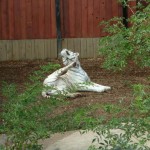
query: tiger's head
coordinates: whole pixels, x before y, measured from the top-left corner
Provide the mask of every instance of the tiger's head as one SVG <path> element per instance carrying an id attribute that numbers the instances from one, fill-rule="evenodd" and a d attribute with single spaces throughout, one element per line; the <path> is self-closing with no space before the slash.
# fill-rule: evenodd
<path id="1" fill-rule="evenodd" d="M 62 56 L 63 63 L 65 66 L 68 65 L 73 62 L 79 63 L 78 60 L 79 53 L 75 53 L 67 49 L 63 49 L 60 54 L 61 58 Z"/>

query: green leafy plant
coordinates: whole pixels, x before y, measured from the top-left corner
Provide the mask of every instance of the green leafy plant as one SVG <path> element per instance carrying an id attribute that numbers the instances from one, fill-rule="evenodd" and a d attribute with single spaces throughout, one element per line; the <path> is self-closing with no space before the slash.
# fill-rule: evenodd
<path id="1" fill-rule="evenodd" d="M 105 37 L 100 38 L 99 43 L 100 48 L 99 49 L 100 55 L 104 56 L 105 60 L 103 66 L 108 69 L 117 70 L 122 70 L 126 68 L 133 63 L 139 66 L 140 67 L 145 67 L 150 66 L 150 14 L 149 16 L 150 8 L 150 4 L 143 8 L 141 2 L 140 4 L 140 0 L 137 4 L 137 11 L 135 12 L 132 10 L 136 8 L 135 7 L 133 8 L 129 6 L 128 2 L 124 0 L 120 0 L 123 5 L 127 7 L 131 10 L 133 14 L 132 15 L 127 21 L 131 24 L 129 28 L 126 28 L 123 23 L 123 18 L 116 18 L 118 17 L 113 18 L 108 21 L 105 21 L 101 23 L 104 27 L 104 33 L 105 31 L 108 35 Z"/>
<path id="2" fill-rule="evenodd" d="M 149 150 L 150 148 L 146 144 L 146 142 L 150 140 L 150 116 L 149 118 L 150 110 L 150 96 L 149 92 L 150 90 L 150 86 L 145 86 L 138 84 L 133 86 L 133 99 L 129 107 L 125 108 L 122 109 L 122 112 L 128 111 L 128 113 L 123 117 L 118 117 L 116 113 L 111 111 L 112 115 L 112 117 L 108 122 L 103 124 L 99 126 L 94 130 L 93 131 L 97 133 L 97 137 L 93 140 L 93 142 L 97 142 L 99 144 L 99 148 L 92 145 L 89 149 L 90 150 L 94 150 L 98 149 L 105 150 L 130 150 L 135 149 L 140 150 Z M 112 105 L 107 105 L 109 106 L 105 107 L 106 112 L 110 113 L 111 108 L 112 110 Z"/>
<path id="3" fill-rule="evenodd" d="M 30 80 L 29 83 L 26 83 L 25 89 L 21 89 L 21 91 L 18 90 L 16 85 L 15 84 L 11 84 L 3 83 L 2 93 L 5 98 L 4 102 L 2 107 L 3 111 L 0 115 L 2 122 L 0 126 L 0 134 L 5 134 L 7 137 L 7 141 L 5 147 L 7 149 L 13 149 L 17 150 L 24 149 L 37 149 L 35 150 L 41 149 L 42 145 L 38 145 L 38 140 L 46 138 L 50 136 L 51 132 L 48 125 L 48 113 L 52 112 L 52 111 L 63 99 L 64 98 L 58 99 L 59 95 L 58 97 L 52 97 L 49 99 L 42 99 L 41 94 L 41 92 L 43 88 L 41 80 L 46 72 L 51 71 L 59 67 L 59 65 L 53 64 L 49 64 L 41 67 L 41 70 L 36 71 L 30 76 Z"/>
<path id="4" fill-rule="evenodd" d="M 99 150 L 97 149 L 106 150 L 141 150 L 149 150 L 150 148 L 145 143 L 150 140 L 150 116 L 149 118 L 150 110 L 150 96 L 149 92 L 150 90 L 150 86 L 145 86 L 138 84 L 133 86 L 133 99 L 128 107 L 124 107 L 124 103 L 120 100 L 120 106 L 108 104 L 102 107 L 109 114 L 112 116 L 107 120 L 106 118 L 103 123 L 94 130 L 93 131 L 97 133 L 97 137 L 93 138 L 93 143 L 97 142 L 99 146 L 97 147 L 93 145 L 89 147 L 89 150 Z M 101 23 L 105 26 L 104 31 L 109 34 L 105 37 L 101 38 L 99 43 L 100 47 L 99 53 L 105 58 L 103 66 L 108 69 L 115 70 L 113 71 L 126 69 L 129 65 L 134 64 L 140 67 L 149 67 L 150 65 L 150 14 L 149 16 L 150 8 L 150 4 L 148 2 L 146 8 L 142 6 L 141 1 L 138 1 L 136 9 L 136 12 L 130 6 L 126 0 L 118 0 L 133 13 L 131 17 L 127 20 L 130 24 L 130 28 L 126 28 L 123 23 L 123 18 L 113 18 L 110 20 Z M 117 115 L 120 113 L 125 115 Z M 149 0 L 146 1 L 150 2 Z"/>
<path id="5" fill-rule="evenodd" d="M 76 130 L 81 129 L 83 130 L 88 129 L 92 129 L 96 127 L 97 125 L 101 123 L 101 120 L 92 116 L 91 113 L 97 109 L 98 108 L 94 105 L 90 106 L 76 108 L 68 112 L 69 111 L 64 112 L 59 115 L 57 115 L 53 117 L 49 120 L 49 127 L 50 127 L 52 132 L 63 132 L 71 130 Z"/>

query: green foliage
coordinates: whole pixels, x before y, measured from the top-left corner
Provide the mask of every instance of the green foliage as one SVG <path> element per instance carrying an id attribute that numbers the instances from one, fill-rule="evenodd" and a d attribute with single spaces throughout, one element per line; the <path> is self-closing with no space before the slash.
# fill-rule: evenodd
<path id="1" fill-rule="evenodd" d="M 111 114 L 112 113 L 118 113 L 122 111 L 120 107 L 116 105 L 108 104 L 107 104 L 103 106 L 103 108 L 106 112 Z"/>
<path id="2" fill-rule="evenodd" d="M 100 47 L 99 51 L 102 56 L 104 56 L 105 60 L 103 66 L 108 69 L 117 70 L 121 70 L 125 68 L 129 65 L 131 61 L 133 62 L 140 67 L 145 67 L 150 66 L 150 14 L 149 16 L 150 8 L 150 4 L 145 8 L 141 8 L 141 4 L 139 2 L 137 6 L 138 10 L 134 13 L 134 12 L 130 6 L 123 0 L 120 1 L 124 3 L 125 7 L 126 5 L 133 13 L 132 15 L 127 21 L 131 24 L 129 28 L 126 28 L 123 24 L 123 18 L 116 18 L 116 17 L 108 21 L 103 22 L 101 23 L 104 27 L 105 25 L 104 31 L 109 34 L 108 35 L 108 36 L 101 38 L 100 37 L 99 44 Z"/>
<path id="3" fill-rule="evenodd" d="M 112 108 L 117 108 L 112 105 L 105 105 L 104 110 L 108 113 L 112 112 L 111 113 L 112 118 L 106 123 L 103 125 L 97 127 L 97 128 L 93 131 L 97 133 L 97 137 L 93 140 L 93 142 L 97 142 L 100 146 L 98 148 L 92 145 L 89 149 L 90 150 L 99 150 L 97 149 L 106 150 L 135 150 L 133 149 L 142 150 L 149 150 L 150 148 L 150 147 L 146 146 L 145 143 L 150 140 L 150 116 L 149 118 L 150 110 L 150 96 L 149 92 L 150 90 L 150 86 L 144 86 L 139 84 L 133 86 L 133 92 L 134 92 L 133 96 L 133 100 L 132 100 L 130 105 L 127 109 L 122 107 L 122 112 L 128 111 L 128 113 L 123 117 L 118 117 L 115 111 L 113 113 Z M 120 133 L 114 132 L 113 133 L 113 129 L 117 129 Z M 134 139 L 132 138 L 137 139 L 139 140 L 137 142 L 132 140 Z"/>
<path id="4" fill-rule="evenodd" d="M 52 132 L 64 132 L 69 130 L 86 129 L 92 129 L 94 128 L 102 122 L 99 118 L 95 118 L 90 114 L 97 109 L 94 105 L 92 106 L 83 107 L 75 109 L 70 112 L 67 112 L 69 111 L 59 114 L 61 115 L 56 115 L 56 116 L 51 118 L 49 121 L 49 127 L 50 127 Z"/>
<path id="5" fill-rule="evenodd" d="M 43 100 L 41 96 L 40 97 L 43 86 L 42 88 L 41 80 L 46 72 L 51 71 L 59 67 L 58 65 L 50 64 L 41 67 L 41 70 L 37 71 L 36 70 L 30 78 L 30 82 L 26 84 L 25 89 L 22 89 L 21 91 L 17 90 L 17 86 L 15 84 L 11 84 L 3 83 L 2 93 L 5 98 L 2 109 L 3 109 L 3 113 L 0 116 L 2 120 L 2 124 L 0 126 L 0 134 L 6 134 L 8 138 L 7 141 L 6 149 L 13 149 L 17 150 L 24 149 L 35 149 L 37 150 L 42 148 L 39 144 L 38 146 L 38 140 L 41 139 L 46 138 L 50 136 L 50 130 L 48 124 L 48 116 L 47 118 L 48 113 L 52 111 L 61 101 L 56 97 L 51 97 L 51 99 L 45 99 Z"/>
<path id="6" fill-rule="evenodd" d="M 143 115 L 144 113 L 144 115 L 148 114 L 146 115 L 150 114 L 150 94 L 146 93 L 143 89 L 145 88 L 141 85 L 140 84 L 136 85 L 133 86 L 134 90 L 135 101 L 133 101 L 132 106 L 133 109 L 137 108 L 136 109 L 136 111 Z"/>

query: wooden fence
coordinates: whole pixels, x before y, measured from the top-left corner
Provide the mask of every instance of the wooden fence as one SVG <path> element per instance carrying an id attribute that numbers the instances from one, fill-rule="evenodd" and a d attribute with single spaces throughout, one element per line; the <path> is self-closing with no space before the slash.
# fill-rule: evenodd
<path id="1" fill-rule="evenodd" d="M 55 4 L 55 0 L 0 0 L 0 60 L 40 59 L 51 58 L 57 58 L 57 37 Z M 81 57 L 87 58 L 92 57 L 96 57 L 98 48 L 97 44 L 99 37 L 106 36 L 102 31 L 102 27 L 99 26 L 99 23 L 104 20 L 107 20 L 115 16 L 122 16 L 122 9 L 121 5 L 117 3 L 117 0 L 60 0 L 61 29 L 62 41 L 62 48 L 68 48 L 72 49 L 81 53 Z"/>
<path id="2" fill-rule="evenodd" d="M 102 31 L 102 27 L 99 26 L 99 23 L 104 20 L 107 20 L 115 16 L 122 16 L 122 8 L 117 2 L 117 0 L 62 0 L 61 3 L 61 16 L 62 36 L 66 38 L 73 38 L 80 37 L 84 38 L 91 37 L 99 37 L 104 36 L 104 33 Z"/>
<path id="3" fill-rule="evenodd" d="M 0 32 L 0 39 L 7 40 L 11 40 L 30 39 L 39 39 L 56 38 L 56 31 L 55 10 L 55 0 L 0 0 Z"/>

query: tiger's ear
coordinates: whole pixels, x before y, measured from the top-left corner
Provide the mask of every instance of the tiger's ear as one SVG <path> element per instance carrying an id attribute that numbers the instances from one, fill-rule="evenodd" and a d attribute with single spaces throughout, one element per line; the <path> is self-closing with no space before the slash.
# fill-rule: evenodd
<path id="1" fill-rule="evenodd" d="M 77 57 L 78 55 L 79 57 L 79 53 L 75 53 Z"/>

